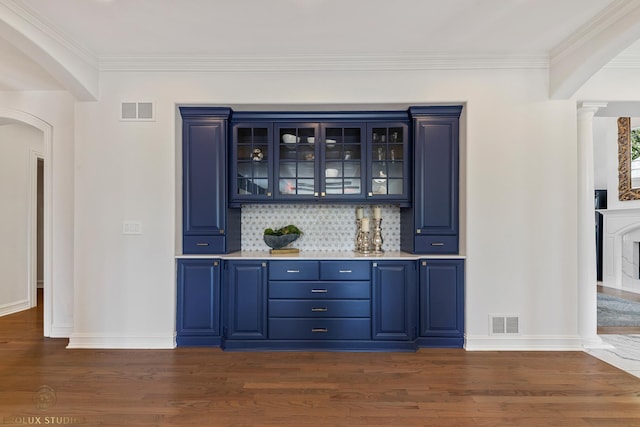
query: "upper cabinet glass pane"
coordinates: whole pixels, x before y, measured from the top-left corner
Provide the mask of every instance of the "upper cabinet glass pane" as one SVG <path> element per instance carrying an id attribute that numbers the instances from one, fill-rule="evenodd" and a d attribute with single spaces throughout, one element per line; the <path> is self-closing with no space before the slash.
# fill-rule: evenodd
<path id="1" fill-rule="evenodd" d="M 269 196 L 271 185 L 269 175 L 270 165 L 269 134 L 269 127 L 264 127 L 240 126 L 235 129 L 235 138 L 233 158 L 235 162 L 236 182 L 231 184 L 236 196 Z"/>
<path id="2" fill-rule="evenodd" d="M 370 196 L 396 196 L 405 194 L 406 190 L 406 185 L 404 173 L 407 165 L 405 163 L 405 151 L 408 144 L 406 126 L 373 126 L 371 134 L 371 161 L 370 170 L 371 174 L 370 191 Z"/>

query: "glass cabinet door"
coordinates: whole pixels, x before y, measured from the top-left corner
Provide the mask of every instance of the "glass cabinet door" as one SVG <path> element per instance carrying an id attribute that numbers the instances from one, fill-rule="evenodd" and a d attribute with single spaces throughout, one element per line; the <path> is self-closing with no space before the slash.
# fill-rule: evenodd
<path id="1" fill-rule="evenodd" d="M 367 193 L 369 198 L 390 199 L 408 199 L 407 171 L 408 163 L 407 153 L 408 147 L 408 128 L 406 124 L 388 124 L 376 124 L 369 127 L 370 148 L 370 180 L 367 184 Z"/>
<path id="2" fill-rule="evenodd" d="M 364 170 L 364 163 L 363 136 L 365 132 L 365 124 L 324 124 L 321 132 L 324 137 L 323 153 L 324 163 L 324 171 L 323 176 L 324 184 L 320 195 L 328 199 L 345 199 L 364 198 L 363 181 L 362 174 Z"/>
<path id="3" fill-rule="evenodd" d="M 277 176 L 277 190 L 276 197 L 280 199 L 305 199 L 319 197 L 319 183 L 317 179 L 317 170 L 316 163 L 319 151 L 316 141 L 318 137 L 318 124 L 278 124 L 275 130 L 276 140 L 277 166 L 276 170 Z"/>
<path id="4" fill-rule="evenodd" d="M 268 199 L 272 198 L 273 186 L 271 172 L 272 157 L 270 145 L 271 124 L 256 124 L 244 123 L 233 126 L 234 136 L 232 146 L 232 172 L 235 176 L 230 178 L 231 188 L 230 195 L 232 201 L 237 201 L 261 199 Z"/>

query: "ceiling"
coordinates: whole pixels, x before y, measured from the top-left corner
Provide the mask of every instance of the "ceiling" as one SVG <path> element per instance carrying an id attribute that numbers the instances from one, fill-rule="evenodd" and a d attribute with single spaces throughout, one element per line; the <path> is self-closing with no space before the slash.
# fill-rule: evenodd
<path id="1" fill-rule="evenodd" d="M 547 64 L 568 41 L 604 20 L 611 9 L 633 0 L 297 0 L 0 0 L 0 7 L 20 19 L 12 19 L 21 25 L 30 25 L 34 34 L 45 34 L 98 70 L 111 69 L 114 65 L 152 59 L 164 63 L 194 59 L 235 59 L 270 60 L 276 69 L 280 59 L 302 58 L 319 60 L 341 58 L 457 58 L 458 62 L 479 57 L 524 58 L 538 64 Z M 20 37 L 12 37 L 0 30 L 0 90 L 61 89 L 65 87 L 45 63 L 31 50 L 23 48 Z M 629 48 L 625 54 L 640 56 L 640 44 Z M 628 40 L 620 50 L 630 47 L 632 40 Z"/>

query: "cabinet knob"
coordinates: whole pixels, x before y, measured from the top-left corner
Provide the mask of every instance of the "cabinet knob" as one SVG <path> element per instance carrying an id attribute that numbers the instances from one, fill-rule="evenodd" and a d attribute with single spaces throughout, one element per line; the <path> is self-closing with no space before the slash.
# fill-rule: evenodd
<path id="1" fill-rule="evenodd" d="M 267 197 L 271 197 L 272 195 L 272 193 L 271 192 L 267 192 L 266 195 Z"/>
<path id="2" fill-rule="evenodd" d="M 214 261 L 213 264 L 214 266 L 218 266 L 219 264 L 219 262 L 218 261 Z"/>
<path id="3" fill-rule="evenodd" d="M 321 192 L 321 197 L 325 197 L 326 196 L 326 192 Z"/>
<path id="4" fill-rule="evenodd" d="M 373 193 L 371 192 L 369 192 L 368 195 L 369 197 L 373 197 Z"/>
<path id="5" fill-rule="evenodd" d="M 426 261 L 422 261 L 421 264 L 423 266 L 427 266 L 427 262 Z"/>
<path id="6" fill-rule="evenodd" d="M 224 234 L 225 233 L 224 229 L 220 229 L 219 232 L 220 234 Z"/>
<path id="7" fill-rule="evenodd" d="M 317 197 L 318 197 L 318 192 L 314 192 L 314 196 Z"/>
<path id="8" fill-rule="evenodd" d="M 421 229 L 416 229 L 416 234 L 421 234 Z"/>
<path id="9" fill-rule="evenodd" d="M 263 267 L 267 267 L 267 263 L 266 262 L 262 262 L 261 265 Z"/>

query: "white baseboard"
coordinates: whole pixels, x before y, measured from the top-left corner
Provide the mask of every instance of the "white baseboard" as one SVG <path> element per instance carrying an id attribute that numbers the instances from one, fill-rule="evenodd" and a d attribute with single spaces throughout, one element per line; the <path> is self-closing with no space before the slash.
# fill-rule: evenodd
<path id="1" fill-rule="evenodd" d="M 4 316 L 26 310 L 32 308 L 28 300 L 21 300 L 0 306 L 0 316 Z"/>
<path id="2" fill-rule="evenodd" d="M 500 337 L 492 336 L 466 336 L 465 347 L 466 351 L 584 351 L 583 340 L 578 335 L 562 336 L 519 336 Z"/>
<path id="3" fill-rule="evenodd" d="M 62 324 L 58 323 L 52 325 L 49 337 L 52 338 L 69 338 L 72 333 L 73 329 L 73 324 Z"/>
<path id="4" fill-rule="evenodd" d="M 152 336 L 119 336 L 104 334 L 78 333 L 73 333 L 69 338 L 69 343 L 67 348 L 72 349 L 172 349 L 176 347 L 175 334 Z"/>

